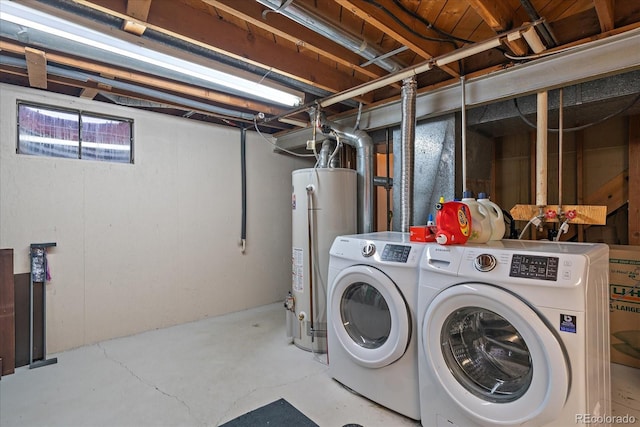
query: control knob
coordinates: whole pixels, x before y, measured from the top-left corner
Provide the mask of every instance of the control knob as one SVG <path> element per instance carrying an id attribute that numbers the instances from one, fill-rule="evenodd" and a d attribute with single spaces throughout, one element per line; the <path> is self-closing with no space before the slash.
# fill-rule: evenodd
<path id="1" fill-rule="evenodd" d="M 365 257 L 370 257 L 375 254 L 376 250 L 376 247 L 374 243 L 368 243 L 363 246 L 362 251 L 362 255 Z"/>
<path id="2" fill-rule="evenodd" d="M 479 271 L 483 272 L 487 272 L 492 270 L 496 267 L 497 263 L 495 256 L 488 254 L 481 254 L 476 257 L 474 261 L 474 267 Z"/>

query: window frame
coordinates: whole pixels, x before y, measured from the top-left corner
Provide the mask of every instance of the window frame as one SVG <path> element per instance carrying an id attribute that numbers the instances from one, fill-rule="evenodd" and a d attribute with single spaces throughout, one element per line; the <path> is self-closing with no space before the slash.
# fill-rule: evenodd
<path id="1" fill-rule="evenodd" d="M 93 111 L 74 108 L 70 108 L 23 100 L 16 100 L 16 154 L 23 155 L 40 157 L 59 158 L 94 161 L 96 162 L 116 164 L 134 164 L 134 119 L 110 114 L 98 113 Z M 77 157 L 67 157 L 44 154 L 20 152 L 21 146 L 21 129 L 20 112 L 21 106 L 35 108 L 60 113 L 72 115 L 77 117 L 77 140 L 68 140 L 77 143 Z M 94 157 L 82 157 L 83 132 L 83 117 L 87 116 L 93 119 L 99 119 L 110 120 L 127 123 L 129 127 L 129 162 L 107 159 L 97 159 Z"/>

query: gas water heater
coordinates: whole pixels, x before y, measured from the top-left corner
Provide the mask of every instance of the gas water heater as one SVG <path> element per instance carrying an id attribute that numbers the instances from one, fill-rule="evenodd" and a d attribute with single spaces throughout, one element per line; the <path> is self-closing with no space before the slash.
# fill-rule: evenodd
<path id="1" fill-rule="evenodd" d="M 296 346 L 305 350 L 324 354 L 327 350 L 326 337 L 326 309 L 329 250 L 335 238 L 340 235 L 353 234 L 357 233 L 357 174 L 355 170 L 340 168 L 310 168 L 292 171 L 292 284 L 291 295 L 285 302 L 287 313 L 287 336 Z"/>

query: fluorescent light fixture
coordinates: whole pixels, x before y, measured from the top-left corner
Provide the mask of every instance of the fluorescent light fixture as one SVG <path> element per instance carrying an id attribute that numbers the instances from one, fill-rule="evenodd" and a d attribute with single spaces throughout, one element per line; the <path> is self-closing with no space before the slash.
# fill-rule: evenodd
<path id="1" fill-rule="evenodd" d="M 128 58 L 156 66 L 208 82 L 267 101 L 292 107 L 302 104 L 300 96 L 262 84 L 226 73 L 133 44 L 94 30 L 72 23 L 13 2 L 3 2 L 0 12 L 0 19 L 6 21 L 96 48 Z"/>

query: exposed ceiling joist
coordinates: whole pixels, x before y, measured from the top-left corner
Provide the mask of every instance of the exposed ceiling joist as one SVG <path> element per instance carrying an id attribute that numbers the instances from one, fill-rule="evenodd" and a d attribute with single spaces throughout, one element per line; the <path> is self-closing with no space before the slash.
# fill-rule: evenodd
<path id="1" fill-rule="evenodd" d="M 29 47 L 25 47 L 24 51 L 26 59 L 29 82 L 30 86 L 33 87 L 43 89 L 47 89 L 47 72 L 46 68 L 47 62 L 45 52 Z"/>
<path id="2" fill-rule="evenodd" d="M 437 56 L 437 53 L 430 52 L 414 41 L 395 30 L 391 22 L 387 19 L 379 18 L 373 15 L 373 12 L 369 12 L 355 3 L 351 0 L 334 0 L 351 13 L 366 21 L 368 24 L 372 25 L 383 33 L 391 37 L 402 45 L 406 46 L 422 58 L 427 60 Z M 443 66 L 441 69 L 454 77 L 460 77 L 459 72 L 449 66 Z"/>
<path id="3" fill-rule="evenodd" d="M 222 104 L 231 104 L 239 108 L 258 111 L 271 115 L 281 114 L 284 109 L 239 97 L 173 81 L 111 66 L 83 59 L 79 59 L 66 54 L 50 53 L 48 55 L 50 62 L 85 70 L 109 79 L 117 79 L 153 87 L 161 87 L 168 91 L 192 97 L 202 98 L 213 103 Z M 0 50 L 8 52 L 19 53 L 22 49 L 18 44 L 0 40 Z"/>
<path id="4" fill-rule="evenodd" d="M 267 31 L 275 36 L 280 37 L 293 43 L 301 49 L 305 49 L 324 57 L 369 78 L 378 78 L 385 73 L 381 70 L 374 71 L 358 66 L 359 56 L 337 45 L 329 47 L 327 45 L 332 42 L 312 31 L 302 28 L 297 28 L 285 18 L 278 14 L 272 14 L 262 17 L 263 8 L 255 2 L 240 2 L 232 0 L 202 0 L 206 3 L 222 11 L 245 21 L 250 24 Z M 285 31 L 279 28 L 288 25 L 289 29 Z"/>
<path id="5" fill-rule="evenodd" d="M 163 113 L 183 116 L 184 111 L 203 111 L 227 118 L 229 111 L 250 123 L 263 112 L 267 117 L 258 125 L 273 132 L 307 124 L 306 110 L 312 105 L 321 105 L 328 117 L 345 117 L 356 112 L 357 101 L 363 103 L 361 129 L 365 129 L 397 115 L 397 107 L 381 108 L 396 103 L 400 96 L 400 82 L 389 76 L 402 76 L 420 68 L 417 80 L 419 99 L 446 86 L 459 85 L 458 66 L 463 66 L 469 89 L 469 103 L 474 98 L 475 79 L 483 77 L 483 87 L 490 84 L 492 75 L 504 72 L 517 76 L 524 63 L 544 61 L 547 55 L 594 40 L 605 39 L 640 28 L 640 9 L 634 1 L 596 0 L 553 1 L 545 0 L 306 0 L 108 0 L 12 0 L 3 9 L 3 17 L 26 9 L 27 18 L 35 18 L 40 27 L 29 27 L 19 21 L 3 18 L 0 41 L 15 44 L 1 55 L 4 74 L 0 76 L 0 82 L 28 86 L 48 83 L 47 90 L 116 103 L 106 94 L 124 90 L 126 96 L 159 100 L 177 107 L 160 109 Z M 129 43 L 194 64 L 198 71 L 188 72 L 128 55 L 47 32 L 59 19 L 69 21 L 69 28 L 86 27 L 100 42 Z M 253 93 L 245 95 L 239 87 L 226 89 L 208 79 L 208 70 L 219 71 L 288 92 L 304 102 L 287 111 Z M 543 43 L 535 48 L 522 42 L 522 34 L 500 37 L 538 19 L 543 23 L 535 28 Z M 497 37 L 502 38 L 502 45 L 468 55 L 462 50 Z M 26 46 L 45 52 L 46 56 L 29 54 L 31 69 L 28 73 Z M 433 111 L 442 109 L 443 99 L 438 95 L 436 103 L 418 107 Z M 597 74 L 600 58 L 587 68 Z M 97 93 L 97 84 L 114 85 Z M 200 114 L 187 114 L 193 119 L 208 120 Z M 558 72 L 546 73 L 545 79 L 554 79 Z M 144 103 L 133 103 L 125 105 L 140 109 Z M 451 61 L 437 60 L 453 53 Z M 635 53 L 632 49 L 623 55 L 632 58 Z M 367 112 L 380 111 L 384 118 Z M 491 89 L 498 92 L 505 89 L 501 86 Z M 514 89 L 523 90 L 525 82 Z"/>
<path id="6" fill-rule="evenodd" d="M 499 1 L 489 0 L 466 0 L 482 18 L 493 31 L 497 34 L 508 30 L 513 27 L 513 19 L 514 11 L 508 9 L 507 5 Z M 525 56 L 528 52 L 527 45 L 521 38 L 514 40 L 505 40 L 505 43 L 516 56 Z"/>
<path id="7" fill-rule="evenodd" d="M 204 11 L 185 7 L 176 8 L 174 1 L 160 1 L 153 4 L 154 8 L 148 16 L 147 27 L 159 32 L 218 53 L 297 80 L 309 85 L 331 92 L 338 92 L 362 83 L 364 80 L 351 76 L 347 76 L 330 66 L 297 52 L 287 50 L 285 56 L 281 47 L 263 38 L 248 36 L 246 30 L 212 16 Z M 107 0 L 74 0 L 80 4 L 127 20 L 127 16 L 124 4 Z"/>
<path id="8" fill-rule="evenodd" d="M 615 26 L 614 15 L 615 11 L 614 4 L 614 0 L 593 0 L 597 15 L 599 20 L 601 31 L 604 32 L 612 30 Z"/>

